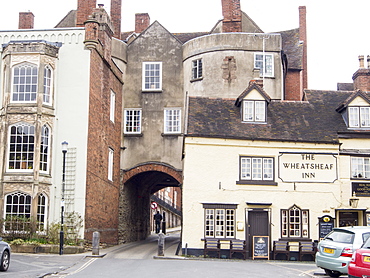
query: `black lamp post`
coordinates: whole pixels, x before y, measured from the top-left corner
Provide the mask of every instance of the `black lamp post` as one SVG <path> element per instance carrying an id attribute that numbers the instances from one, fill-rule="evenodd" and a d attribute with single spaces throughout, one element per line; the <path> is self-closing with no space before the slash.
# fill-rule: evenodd
<path id="1" fill-rule="evenodd" d="M 63 163 L 62 167 L 62 187 L 61 206 L 61 221 L 60 238 L 60 242 L 59 255 L 63 255 L 64 235 L 64 202 L 65 182 L 65 164 L 68 142 L 65 141 L 63 142 L 62 143 Z"/>

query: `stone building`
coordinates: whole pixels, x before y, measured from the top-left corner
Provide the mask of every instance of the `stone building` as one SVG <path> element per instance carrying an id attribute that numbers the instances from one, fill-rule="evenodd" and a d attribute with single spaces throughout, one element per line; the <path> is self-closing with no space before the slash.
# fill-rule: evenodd
<path id="1" fill-rule="evenodd" d="M 121 32 L 121 0 L 112 0 L 110 16 L 95 0 L 77 0 L 77 9 L 70 12 L 51 30 L 33 30 L 33 13 L 20 13 L 19 30 L 0 31 L 1 54 L 0 69 L 1 129 L 0 164 L 0 214 L 5 217 L 18 216 L 35 219 L 41 224 L 40 229 L 60 220 L 62 206 L 66 213 L 77 213 L 83 220 L 82 238 L 90 239 L 94 231 L 100 231 L 102 242 L 114 243 L 144 239 L 151 232 L 151 195 L 172 186 L 179 195 L 175 205 L 181 207 L 181 187 L 188 195 L 192 174 L 202 176 L 204 185 L 208 183 L 204 177 L 203 168 L 185 168 L 192 159 L 192 152 L 187 149 L 194 132 L 193 125 L 198 120 L 194 115 L 194 101 L 200 99 L 234 99 L 247 111 L 257 111 L 258 121 L 265 121 L 270 103 L 277 101 L 301 101 L 308 95 L 303 92 L 307 85 L 307 61 L 306 8 L 298 8 L 299 28 L 267 34 L 241 9 L 239 0 L 221 0 L 223 17 L 209 32 L 171 33 L 157 21 L 151 23 L 148 13 L 135 14 L 135 31 Z M 214 112 L 207 115 L 207 121 L 211 123 L 226 115 L 220 110 L 209 110 Z M 64 165 L 61 144 L 64 140 L 69 142 Z M 184 204 L 186 221 L 192 211 L 188 204 Z M 185 195 L 184 202 L 191 196 Z M 244 97 L 251 98 L 246 103 Z"/>

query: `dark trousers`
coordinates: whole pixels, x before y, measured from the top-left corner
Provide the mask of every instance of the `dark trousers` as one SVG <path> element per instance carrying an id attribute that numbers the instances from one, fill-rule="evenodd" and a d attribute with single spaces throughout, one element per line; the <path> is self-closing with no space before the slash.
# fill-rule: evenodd
<path id="1" fill-rule="evenodd" d="M 159 221 L 155 221 L 155 227 L 156 233 L 159 233 L 160 231 L 161 222 Z"/>

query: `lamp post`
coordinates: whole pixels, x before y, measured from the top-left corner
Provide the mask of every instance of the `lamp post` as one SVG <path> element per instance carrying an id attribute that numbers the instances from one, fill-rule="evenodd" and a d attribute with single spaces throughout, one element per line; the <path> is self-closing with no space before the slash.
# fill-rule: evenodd
<path id="1" fill-rule="evenodd" d="M 357 208 L 359 200 L 359 198 L 357 198 L 355 192 L 353 192 L 352 197 L 349 198 L 349 203 L 352 208 Z"/>
<path id="2" fill-rule="evenodd" d="M 64 202 L 65 182 L 65 164 L 68 142 L 64 141 L 62 144 L 63 161 L 62 168 L 62 187 L 61 206 L 61 221 L 60 238 L 60 242 L 59 255 L 63 255 L 64 235 Z"/>

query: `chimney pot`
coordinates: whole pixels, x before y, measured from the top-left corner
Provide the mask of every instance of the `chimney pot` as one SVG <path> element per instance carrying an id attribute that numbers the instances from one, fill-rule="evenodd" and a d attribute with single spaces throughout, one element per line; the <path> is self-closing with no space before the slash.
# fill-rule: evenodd
<path id="1" fill-rule="evenodd" d="M 104 4 L 98 4 L 99 9 L 100 8 L 103 8 L 104 6 Z"/>
<path id="2" fill-rule="evenodd" d="M 359 68 L 364 68 L 364 55 L 360 55 L 358 56 L 359 62 Z"/>

